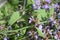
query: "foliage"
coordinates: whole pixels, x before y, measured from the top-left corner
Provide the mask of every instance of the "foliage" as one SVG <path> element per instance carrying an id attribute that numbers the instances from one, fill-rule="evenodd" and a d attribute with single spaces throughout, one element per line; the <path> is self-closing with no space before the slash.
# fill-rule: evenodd
<path id="1" fill-rule="evenodd" d="M 41 30 L 40 29 L 36 27 L 37 31 L 39 35 L 40 36 L 44 38 L 45 37 Z"/>
<path id="2" fill-rule="evenodd" d="M 42 31 L 38 28 L 36 27 L 36 29 L 35 27 L 35 24 L 34 23 L 30 24 L 28 22 L 29 17 L 33 16 L 35 16 L 33 17 L 38 16 L 34 19 L 38 18 L 39 24 L 42 23 L 42 24 L 47 22 L 45 21 L 49 19 L 47 18 L 51 18 L 50 17 L 53 13 L 53 9 L 54 11 L 53 7 L 49 10 L 51 10 L 50 13 L 46 13 L 44 9 L 34 10 L 33 11 L 32 4 L 35 2 L 32 0 L 25 0 L 28 1 L 24 3 L 24 1 L 22 0 L 20 0 L 20 2 L 23 2 L 21 3 L 25 5 L 22 5 L 23 9 L 22 8 L 22 12 L 19 10 L 17 10 L 19 5 L 21 4 L 19 4 L 19 0 L 8 0 L 8 1 L 0 10 L 0 26 L 1 24 L 4 28 L 4 30 L 0 31 L 1 37 L 2 37 L 1 40 L 5 37 L 8 37 L 12 40 L 28 40 L 29 38 L 29 36 L 27 34 L 28 31 L 32 29 L 34 29 L 34 27 L 36 30 L 37 33 L 38 31 L 39 36 L 45 38 L 45 36 Z M 10 31 L 10 26 L 12 29 Z M 19 34 L 19 36 L 16 35 Z M 48 17 L 48 15 L 49 15 L 49 16 Z M 6 26 L 3 26 L 4 25 Z M 21 27 L 21 25 L 22 25 L 22 26 Z"/>
<path id="3" fill-rule="evenodd" d="M 7 0 L 11 3 L 10 4 L 14 5 L 18 5 L 19 1 L 20 0 Z"/>
<path id="4" fill-rule="evenodd" d="M 13 25 L 20 17 L 19 16 L 19 12 L 14 12 L 10 18 L 9 23 L 9 25 Z"/>

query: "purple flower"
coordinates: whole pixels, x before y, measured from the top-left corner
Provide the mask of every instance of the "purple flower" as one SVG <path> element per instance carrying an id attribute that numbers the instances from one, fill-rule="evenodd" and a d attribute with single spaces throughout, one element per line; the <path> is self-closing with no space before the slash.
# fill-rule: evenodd
<path id="1" fill-rule="evenodd" d="M 34 10 L 36 10 L 40 9 L 40 6 L 39 6 L 35 4 L 32 5 Z"/>
<path id="2" fill-rule="evenodd" d="M 34 17 L 32 15 L 29 19 L 29 23 L 31 23 L 34 19 Z"/>
<path id="3" fill-rule="evenodd" d="M 58 25 L 58 29 L 60 29 L 60 25 Z"/>
<path id="4" fill-rule="evenodd" d="M 7 37 L 4 37 L 4 40 L 8 40 Z"/>
<path id="5" fill-rule="evenodd" d="M 56 20 L 54 20 L 53 23 L 56 24 Z"/>
<path id="6" fill-rule="evenodd" d="M 12 30 L 12 26 L 9 26 L 9 29 Z"/>
<path id="7" fill-rule="evenodd" d="M 54 39 L 58 39 L 58 35 L 56 34 L 55 33 Z"/>
<path id="8" fill-rule="evenodd" d="M 46 26 L 46 29 L 49 29 L 50 26 Z"/>
<path id="9" fill-rule="evenodd" d="M 54 20 L 53 16 L 51 17 L 50 17 L 49 21 L 53 21 Z"/>
<path id="10" fill-rule="evenodd" d="M 28 35 L 31 36 L 32 34 L 31 30 L 30 32 L 29 30 Z"/>
<path id="11" fill-rule="evenodd" d="M 19 37 L 20 35 L 18 32 L 17 36 Z"/>
<path id="12" fill-rule="evenodd" d="M 40 9 L 40 0 L 34 0 L 35 3 L 32 5 L 34 10 L 36 10 Z"/>
<path id="13" fill-rule="evenodd" d="M 60 13 L 58 13 L 58 17 L 60 20 Z"/>
<path id="14" fill-rule="evenodd" d="M 32 22 L 32 18 L 28 18 L 30 19 L 29 22 L 30 24 Z"/>
<path id="15" fill-rule="evenodd" d="M 51 0 L 46 0 L 44 1 L 50 4 L 51 2 Z"/>
<path id="16" fill-rule="evenodd" d="M 40 4 L 40 0 L 34 0 L 36 5 L 39 6 Z"/>
<path id="17" fill-rule="evenodd" d="M 50 30 L 49 31 L 49 32 L 52 36 L 52 31 Z"/>
<path id="18" fill-rule="evenodd" d="M 33 21 L 29 20 L 29 24 L 30 23 Z"/>
<path id="19" fill-rule="evenodd" d="M 38 26 L 41 31 L 44 30 L 42 28 L 44 27 L 41 25 Z"/>
<path id="20" fill-rule="evenodd" d="M 56 3 L 54 6 L 54 8 L 58 8 L 60 6 Z"/>
<path id="21" fill-rule="evenodd" d="M 35 38 L 38 39 L 38 35 L 36 33 Z"/>
<path id="22" fill-rule="evenodd" d="M 50 10 L 50 5 L 49 7 L 46 3 L 46 5 L 43 5 L 44 10 L 45 9 L 49 8 Z"/>

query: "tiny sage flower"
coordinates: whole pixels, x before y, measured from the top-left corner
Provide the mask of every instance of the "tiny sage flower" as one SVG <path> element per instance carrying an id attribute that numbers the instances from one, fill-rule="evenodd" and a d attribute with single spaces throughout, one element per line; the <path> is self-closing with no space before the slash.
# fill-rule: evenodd
<path id="1" fill-rule="evenodd" d="M 40 24 L 39 26 L 38 26 L 41 31 L 44 30 L 42 28 L 44 27 Z"/>
<path id="2" fill-rule="evenodd" d="M 18 32 L 17 36 L 19 37 L 20 35 Z"/>
<path id="3" fill-rule="evenodd" d="M 29 20 L 29 23 L 33 22 L 31 21 L 33 20 Z"/>
<path id="4" fill-rule="evenodd" d="M 46 0 L 44 1 L 50 4 L 51 2 L 51 0 Z"/>
<path id="5" fill-rule="evenodd" d="M 56 34 L 55 33 L 54 39 L 58 40 L 56 39 L 58 39 L 58 35 Z"/>
<path id="6" fill-rule="evenodd" d="M 8 40 L 7 37 L 4 37 L 4 40 Z"/>
<path id="7" fill-rule="evenodd" d="M 50 10 L 50 6 L 48 4 L 44 4 L 46 5 L 43 5 L 44 10 L 45 9 L 49 8 Z"/>
<path id="8" fill-rule="evenodd" d="M 35 4 L 32 5 L 34 10 L 36 10 L 40 9 L 40 6 L 38 6 Z"/>
<path id="9" fill-rule="evenodd" d="M 12 30 L 12 26 L 9 26 L 9 30 Z"/>
<path id="10" fill-rule="evenodd" d="M 60 20 L 60 13 L 58 13 L 58 17 Z"/>
<path id="11" fill-rule="evenodd" d="M 59 7 L 58 3 L 54 4 L 54 7 L 55 9 Z"/>
<path id="12" fill-rule="evenodd" d="M 38 39 L 38 35 L 36 33 L 35 38 Z"/>
<path id="13" fill-rule="evenodd" d="M 40 4 L 40 0 L 34 0 L 35 3 L 38 7 Z"/>
<path id="14" fill-rule="evenodd" d="M 36 10 L 40 9 L 40 0 L 34 0 L 35 4 L 32 5 L 34 10 Z"/>
<path id="15" fill-rule="evenodd" d="M 31 36 L 32 34 L 32 32 L 30 30 L 28 33 L 28 36 Z"/>
<path id="16" fill-rule="evenodd" d="M 21 31 L 19 30 L 17 34 L 18 38 L 20 35 Z"/>
<path id="17" fill-rule="evenodd" d="M 27 23 L 31 23 L 34 19 L 34 17 L 32 15 L 29 19 L 29 22 Z"/>

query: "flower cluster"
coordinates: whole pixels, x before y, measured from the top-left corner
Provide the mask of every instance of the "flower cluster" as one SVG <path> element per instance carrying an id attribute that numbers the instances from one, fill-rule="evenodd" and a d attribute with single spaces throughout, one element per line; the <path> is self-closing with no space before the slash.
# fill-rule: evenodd
<path id="1" fill-rule="evenodd" d="M 59 11 L 60 9 L 59 9 L 60 5 L 57 4 L 54 4 L 53 8 L 54 7 L 54 9 L 55 11 L 54 11 L 54 14 L 52 14 L 52 16 L 47 20 L 47 23 L 43 23 L 43 24 L 38 24 L 38 27 L 45 35 L 46 36 L 46 39 L 48 38 L 49 39 L 53 37 L 54 40 L 59 40 L 60 39 L 60 11 Z M 52 6 L 48 4 L 44 4 L 43 6 L 41 6 L 43 9 L 47 10 L 47 11 L 50 10 L 50 9 Z M 39 37 L 38 33 L 35 34 L 34 37 L 38 40 L 40 39 L 40 40 L 45 40 L 43 38 Z M 30 18 L 29 23 L 32 23 L 32 20 L 34 20 L 34 18 L 33 17 Z M 29 36 L 32 36 L 33 34 L 32 31 L 27 32 L 29 33 Z M 34 32 L 35 33 L 36 31 Z M 47 10 L 47 9 L 49 9 Z M 39 6 L 40 7 L 40 6 Z M 38 7 L 37 7 L 38 8 Z M 57 11 L 58 10 L 58 11 Z M 48 23 L 48 24 L 47 24 Z"/>

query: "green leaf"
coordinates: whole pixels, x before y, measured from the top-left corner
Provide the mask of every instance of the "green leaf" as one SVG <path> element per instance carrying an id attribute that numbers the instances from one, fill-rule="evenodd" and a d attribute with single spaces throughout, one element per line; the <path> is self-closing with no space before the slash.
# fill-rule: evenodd
<path id="1" fill-rule="evenodd" d="M 13 25 L 20 17 L 19 16 L 19 12 L 14 12 L 10 18 L 9 23 L 9 25 Z"/>
<path id="2" fill-rule="evenodd" d="M 4 34 L 4 32 L 8 33 L 13 32 L 17 32 L 23 30 L 24 30 L 23 33 L 24 35 L 25 33 L 27 28 L 31 27 L 29 26 L 21 28 L 20 29 L 14 30 L 2 31 L 1 34 Z M 7 35 L 11 35 L 13 34 L 9 34 Z"/>
<path id="3" fill-rule="evenodd" d="M 3 14 L 0 10 L 0 19 L 4 18 L 3 17 L 2 18 Z"/>
<path id="4" fill-rule="evenodd" d="M 40 36 L 44 38 L 44 35 L 40 29 L 36 27 L 37 31 L 39 35 Z"/>
<path id="5" fill-rule="evenodd" d="M 28 2 L 26 3 L 31 4 L 31 1 L 29 0 L 28 1 Z"/>
<path id="6" fill-rule="evenodd" d="M 5 7 L 4 12 L 5 16 L 8 16 L 8 9 L 9 8 Z"/>
<path id="7" fill-rule="evenodd" d="M 15 24 L 15 29 L 18 29 L 19 28 L 18 24 Z"/>
<path id="8" fill-rule="evenodd" d="M 3 16 L 3 14 L 0 10 L 0 16 Z"/>
<path id="9" fill-rule="evenodd" d="M 26 29 L 23 30 L 22 29 L 20 34 L 23 35 L 26 33 Z"/>
<path id="10" fill-rule="evenodd" d="M 2 20 L 1 19 L 0 24 L 3 24 L 7 22 L 3 20 Z"/>
<path id="11" fill-rule="evenodd" d="M 19 1 L 20 0 L 7 0 L 11 3 L 10 4 L 14 5 L 18 5 Z"/>

